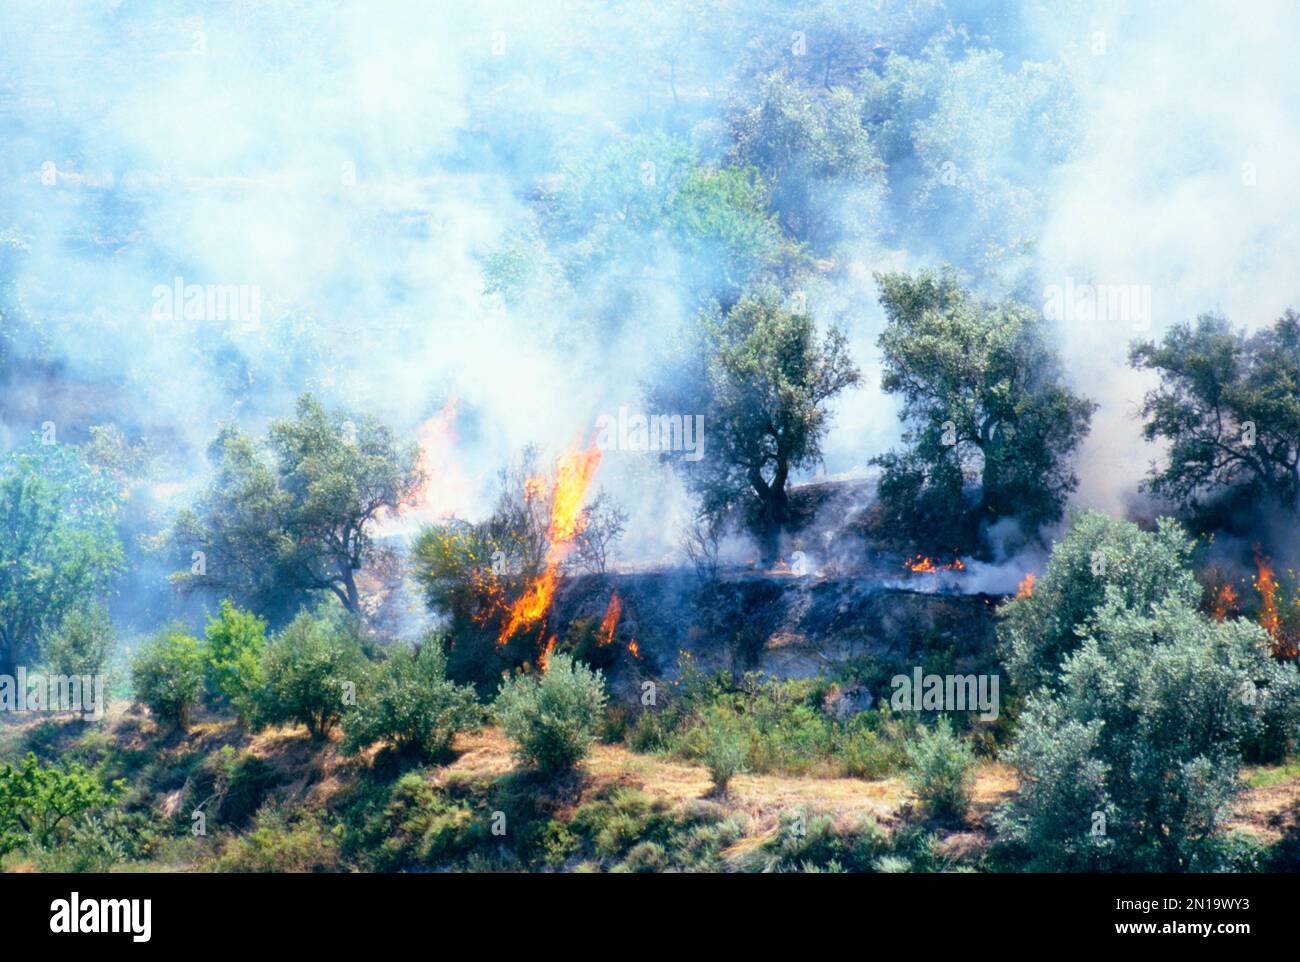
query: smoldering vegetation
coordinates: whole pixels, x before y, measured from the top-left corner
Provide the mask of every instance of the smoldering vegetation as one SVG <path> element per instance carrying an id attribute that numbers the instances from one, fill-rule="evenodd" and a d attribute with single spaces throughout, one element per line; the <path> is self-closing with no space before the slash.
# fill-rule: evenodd
<path id="1" fill-rule="evenodd" d="M 129 5 L 106 1 L 5 8 L 0 29 L 0 677 L 29 666 L 108 676 L 120 708 L 109 747 L 62 728 L 21 729 L 12 741 L 43 766 L 65 753 L 105 774 L 172 742 L 194 749 L 193 771 L 152 762 L 125 797 L 86 794 L 114 825 L 7 841 L 0 789 L 0 849 L 48 866 L 148 861 L 167 838 L 179 863 L 229 869 L 495 867 L 736 868 L 720 854 L 741 835 L 780 828 L 744 867 L 942 868 L 938 837 L 969 827 L 984 838 L 974 868 L 1234 869 L 1266 859 L 1223 829 L 1242 760 L 1284 773 L 1294 750 L 1300 595 L 1295 527 L 1300 498 L 1300 357 L 1292 157 L 1299 109 L 1289 91 L 1296 12 L 1281 3 L 1247 19 L 1218 4 L 1138 12 L 1121 3 L 949 0 L 514 3 L 196 2 Z M 732 776 L 913 778 L 916 805 L 850 837 L 823 825 L 825 848 L 806 854 L 784 827 L 660 812 L 640 798 L 587 797 L 574 775 L 594 743 L 707 768 L 719 807 Z M 1165 724 L 1090 702 L 1078 685 L 1158 687 L 1186 668 L 1188 698 L 1233 706 L 1154 773 L 1129 770 L 1094 726 L 1136 738 Z M 972 772 L 999 759 L 1037 785 L 1049 750 L 1070 753 L 1067 769 L 1112 774 L 1068 787 L 1078 826 L 1026 790 L 996 816 L 970 809 Z M 890 701 L 914 669 L 919 677 L 1002 679 L 1005 710 L 989 718 Z M 509 741 L 520 771 L 455 798 L 425 780 L 468 738 Z M 489 857 L 481 839 L 481 811 L 509 810 L 538 833 Z M 208 802 L 230 833 L 187 850 L 175 840 Z M 300 769 L 323 759 L 347 790 L 318 800 Z M 1108 812 L 1124 844 L 1079 840 L 1093 812 Z M 382 848 L 389 804 L 420 836 Z M 642 841 L 617 846 L 596 822 L 637 820 Z M 265 861 L 246 836 L 255 824 L 284 846 Z M 1294 850 L 1294 829 L 1274 829 L 1270 866 Z M 73 793 L 100 777 L 68 765 L 59 771 Z M 578 794 L 591 825 L 555 821 Z M 552 698 L 574 709 L 552 731 Z M 1173 803 L 1154 804 L 1177 772 Z"/>

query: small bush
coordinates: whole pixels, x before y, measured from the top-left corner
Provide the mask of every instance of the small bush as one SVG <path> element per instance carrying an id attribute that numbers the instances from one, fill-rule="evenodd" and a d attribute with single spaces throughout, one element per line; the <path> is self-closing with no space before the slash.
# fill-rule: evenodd
<path id="1" fill-rule="evenodd" d="M 18 765 L 6 764 L 0 767 L 0 855 L 28 845 L 47 846 L 57 843 L 74 825 L 77 820 L 111 804 L 118 785 L 106 789 L 97 777 L 75 762 L 62 766 L 42 766 L 34 753 L 29 752 Z"/>
<path id="2" fill-rule="evenodd" d="M 350 753 L 380 741 L 388 741 L 400 751 L 413 753 L 427 759 L 435 759 L 447 753 L 455 733 L 478 726 L 481 720 L 481 712 L 473 687 L 456 685 L 446 679 L 446 658 L 438 639 L 430 638 L 417 651 L 398 651 L 374 669 L 365 693 L 356 710 L 345 721 L 344 749 Z"/>
<path id="3" fill-rule="evenodd" d="M 745 770 L 745 762 L 749 749 L 748 733 L 733 718 L 722 712 L 713 711 L 697 731 L 698 755 L 710 773 L 715 794 L 722 795 L 726 793 L 732 776 Z"/>
<path id="4" fill-rule="evenodd" d="M 206 678 L 211 691 L 235 710 L 241 722 L 250 722 L 255 710 L 255 698 L 263 683 L 261 660 L 265 646 L 266 623 L 254 614 L 240 609 L 227 600 L 222 602 L 219 615 L 206 625 Z"/>
<path id="5" fill-rule="evenodd" d="M 132 680 L 136 700 L 148 708 L 160 725 L 167 724 L 183 729 L 188 726 L 192 709 L 202 693 L 204 681 L 204 655 L 201 643 L 178 628 L 168 628 L 149 639 L 142 645 L 132 664 Z"/>
<path id="6" fill-rule="evenodd" d="M 306 726 L 313 739 L 324 739 L 344 713 L 346 684 L 358 684 L 365 669 L 365 658 L 351 625 L 339 619 L 302 612 L 267 647 L 261 664 L 265 683 L 258 697 L 258 720 L 266 724 L 300 723 Z"/>
<path id="7" fill-rule="evenodd" d="M 964 817 L 969 806 L 974 780 L 974 755 L 970 748 L 954 732 L 948 719 L 944 717 L 931 729 L 922 733 L 919 738 L 907 751 L 912 767 L 909 777 L 912 789 L 934 818 L 959 820 Z"/>
<path id="8" fill-rule="evenodd" d="M 227 843 L 217 863 L 217 871 L 233 873 L 305 873 L 328 872 L 342 870 L 337 847 L 331 834 L 318 818 L 305 814 L 296 816 L 277 807 L 265 806 L 258 814 L 254 830 L 245 836 L 237 836 Z"/>
<path id="9" fill-rule="evenodd" d="M 57 629 L 44 643 L 43 654 L 51 674 L 71 676 L 88 676 L 101 675 L 116 644 L 116 632 L 105 607 L 96 605 L 74 610 L 66 615 Z"/>
<path id="10" fill-rule="evenodd" d="M 503 683 L 496 700 L 496 712 L 506 733 L 516 744 L 516 753 L 520 760 L 549 775 L 568 771 L 587 756 L 599 730 L 607 697 L 602 674 L 589 669 L 564 654 L 553 657 L 550 669 L 540 676 L 518 675 Z"/>

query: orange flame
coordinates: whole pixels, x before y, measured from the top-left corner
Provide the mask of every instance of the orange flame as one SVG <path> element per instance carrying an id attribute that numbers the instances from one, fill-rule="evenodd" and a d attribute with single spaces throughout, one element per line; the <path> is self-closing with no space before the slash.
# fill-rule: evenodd
<path id="1" fill-rule="evenodd" d="M 629 643 L 627 650 L 631 653 L 634 658 L 640 659 L 641 657 L 639 650 L 639 645 L 635 639 Z"/>
<path id="2" fill-rule="evenodd" d="M 603 646 L 611 643 L 622 612 L 622 602 L 615 590 L 611 594 L 608 604 L 600 629 L 599 644 Z"/>
<path id="3" fill-rule="evenodd" d="M 1292 653 L 1294 646 L 1292 640 L 1284 637 L 1276 598 L 1278 582 L 1270 561 L 1256 549 L 1255 558 L 1257 574 L 1253 584 L 1261 599 L 1261 607 L 1258 618 L 1260 624 L 1271 636 L 1273 653 L 1279 657 L 1286 657 Z"/>
<path id="4" fill-rule="evenodd" d="M 1222 622 L 1237 609 L 1238 599 L 1238 594 L 1231 584 L 1224 583 L 1215 594 L 1212 609 L 1212 616 L 1216 622 Z"/>
<path id="5" fill-rule="evenodd" d="M 906 568 L 915 573 L 932 573 L 944 570 L 954 570 L 961 571 L 966 569 L 964 563 L 960 558 L 956 558 L 950 563 L 940 563 L 926 556 L 918 555 L 904 563 Z"/>
<path id="6" fill-rule="evenodd" d="M 556 643 L 556 636 L 552 635 L 547 641 L 538 657 L 538 667 L 541 673 L 545 673 L 549 670 L 552 656 Z"/>
<path id="7" fill-rule="evenodd" d="M 1028 572 L 1024 577 L 1019 584 L 1017 590 L 1016 599 L 1030 598 L 1033 594 L 1036 576 L 1033 572 Z"/>
<path id="8" fill-rule="evenodd" d="M 452 396 L 438 412 L 420 425 L 416 432 L 418 447 L 417 463 L 425 477 L 409 502 L 396 512 L 385 512 L 377 518 L 381 530 L 399 532 L 427 523 L 469 513 L 473 503 L 474 485 L 456 457 L 456 446 L 459 440 L 454 427 L 458 416 L 459 398 Z"/>
<path id="9" fill-rule="evenodd" d="M 498 645 L 505 645 L 519 630 L 532 626 L 542 619 L 549 610 L 558 582 L 558 571 L 574 540 L 586 526 L 582 508 L 589 486 L 601 461 L 602 451 L 594 445 L 584 450 L 576 449 L 565 453 L 557 461 L 554 481 L 550 486 L 550 513 L 547 532 L 548 544 L 544 570 L 532 581 L 518 599 L 510 606 L 508 618 L 498 637 Z M 547 489 L 544 478 L 530 478 L 525 489 L 528 498 L 540 497 Z"/>

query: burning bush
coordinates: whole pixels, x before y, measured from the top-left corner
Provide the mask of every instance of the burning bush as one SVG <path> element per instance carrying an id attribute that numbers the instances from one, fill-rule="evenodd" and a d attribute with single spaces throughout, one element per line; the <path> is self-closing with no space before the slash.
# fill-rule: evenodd
<path id="1" fill-rule="evenodd" d="M 423 528 L 414 546 L 415 571 L 430 607 L 451 619 L 452 643 L 449 669 L 453 677 L 473 681 L 485 691 L 503 670 L 530 664 L 541 665 L 553 649 L 555 638 L 550 621 L 552 603 L 561 581 L 574 563 L 590 570 L 603 570 L 610 546 L 622 533 L 624 514 L 601 493 L 587 504 L 588 491 L 600 461 L 600 450 L 575 448 L 559 456 L 549 477 L 539 470 L 536 451 L 529 447 L 516 465 L 501 472 L 498 500 L 489 518 L 477 523 L 456 520 Z"/>

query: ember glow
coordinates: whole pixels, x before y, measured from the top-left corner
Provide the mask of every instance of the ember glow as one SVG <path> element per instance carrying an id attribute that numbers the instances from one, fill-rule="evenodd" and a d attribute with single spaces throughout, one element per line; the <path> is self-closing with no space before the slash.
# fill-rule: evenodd
<path id="1" fill-rule="evenodd" d="M 952 562 L 942 563 L 926 556 L 917 555 L 906 562 L 904 566 L 913 573 L 932 573 L 951 570 L 960 571 L 965 570 L 965 563 L 959 558 L 955 558 Z"/>

